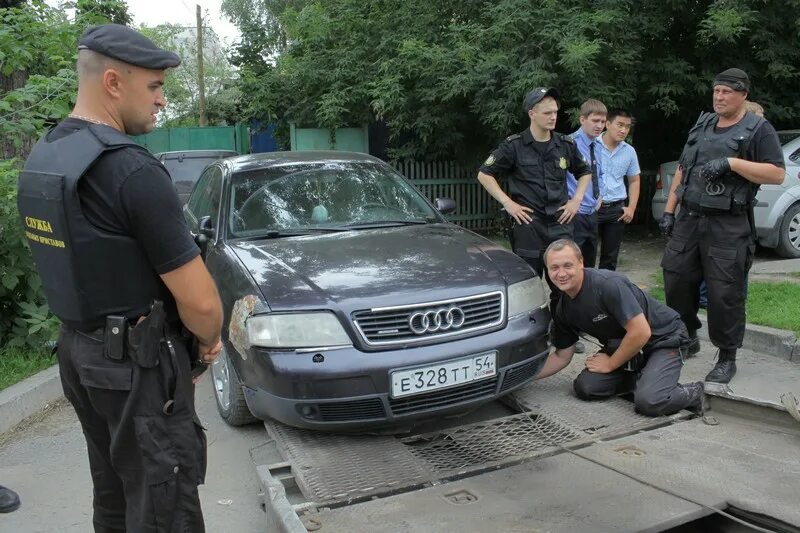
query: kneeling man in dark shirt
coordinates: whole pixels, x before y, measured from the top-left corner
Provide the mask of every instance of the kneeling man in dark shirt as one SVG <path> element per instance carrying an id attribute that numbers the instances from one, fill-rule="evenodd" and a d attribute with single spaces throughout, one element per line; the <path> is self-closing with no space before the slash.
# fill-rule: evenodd
<path id="1" fill-rule="evenodd" d="M 584 369 L 574 381 L 575 394 L 582 400 L 598 400 L 633 391 L 636 411 L 647 416 L 669 415 L 686 408 L 698 411 L 703 409 L 703 383 L 678 384 L 682 365 L 681 349 L 689 343 L 688 333 L 678 313 L 648 295 L 624 276 L 616 272 L 584 267 L 580 249 L 572 240 L 562 239 L 550 244 L 543 258 L 551 280 L 563 293 L 553 318 L 555 327 L 552 342 L 556 350 L 551 353 L 537 379 L 555 374 L 570 363 L 580 333 L 591 335 L 602 343 L 601 351 L 587 358 Z"/>

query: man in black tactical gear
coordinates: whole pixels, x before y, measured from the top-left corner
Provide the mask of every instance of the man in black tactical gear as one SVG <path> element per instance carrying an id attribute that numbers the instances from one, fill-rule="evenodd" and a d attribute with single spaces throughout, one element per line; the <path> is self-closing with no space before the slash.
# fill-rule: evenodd
<path id="1" fill-rule="evenodd" d="M 568 136 L 554 131 L 559 105 L 557 101 L 558 93 L 555 89 L 540 87 L 529 92 L 523 102 L 523 108 L 530 120 L 530 126 L 518 134 L 511 135 L 495 149 L 479 169 L 478 179 L 482 185 L 505 209 L 513 220 L 511 237 L 513 251 L 522 258 L 542 277 L 544 271 L 543 255 L 547 246 L 555 240 L 572 237 L 572 220 L 579 211 L 584 194 L 591 182 L 591 170 L 572 139 Z M 578 180 L 576 191 L 571 200 L 568 194 L 566 173 L 568 169 Z M 559 292 L 546 276 L 551 289 L 550 308 L 552 315 Z M 508 195 L 502 190 L 497 179 L 508 176 Z"/>
<path id="2" fill-rule="evenodd" d="M 662 261 L 667 305 L 679 312 L 693 339 L 692 353 L 700 350 L 696 332 L 701 325 L 697 316 L 700 281 L 705 278 L 708 288 L 708 320 L 710 340 L 719 350 L 717 363 L 706 377 L 706 381 L 728 383 L 736 373 L 736 351 L 742 344 L 745 326 L 744 286 L 755 248 L 753 206 L 760 184 L 782 184 L 784 177 L 784 161 L 778 137 L 773 127 L 764 119 L 746 111 L 746 101 L 750 88 L 750 79 L 742 69 L 730 68 L 717 75 L 713 83 L 713 113 L 703 113 L 690 131 L 676 171 L 660 226 L 662 233 L 670 237 Z M 674 213 L 679 200 L 681 208 L 676 218 Z"/>
<path id="3" fill-rule="evenodd" d="M 181 63 L 177 54 L 160 49 L 132 28 L 111 24 L 88 28 L 80 39 L 77 65 L 79 85 L 74 111 L 36 144 L 19 178 L 18 207 L 50 308 L 62 322 L 57 349 L 63 390 L 77 412 L 86 440 L 94 487 L 93 520 L 95 532 L 138 532 L 205 531 L 197 488 L 205 476 L 206 440 L 194 409 L 194 387 L 190 366 L 194 360 L 210 364 L 219 354 L 222 311 L 217 291 L 183 218 L 180 203 L 168 173 L 151 154 L 128 137 L 153 130 L 158 112 L 166 105 L 162 88 L 167 70 Z"/>
<path id="4" fill-rule="evenodd" d="M 704 390 L 702 381 L 683 385 L 678 383 L 682 366 L 681 352 L 688 342 L 688 333 L 677 312 L 656 300 L 621 274 L 603 269 L 585 268 L 580 249 L 574 242 L 566 239 L 554 242 L 546 250 L 545 259 L 550 278 L 563 293 L 553 318 L 555 326 L 552 342 L 556 350 L 550 354 L 537 379 L 545 378 L 558 372 L 571 362 L 579 333 L 585 332 L 597 338 L 603 345 L 602 350 L 586 359 L 585 368 L 572 383 L 577 397 L 583 400 L 600 400 L 633 390 L 635 410 L 645 416 L 659 416 L 672 414 L 686 408 L 704 412 Z"/>

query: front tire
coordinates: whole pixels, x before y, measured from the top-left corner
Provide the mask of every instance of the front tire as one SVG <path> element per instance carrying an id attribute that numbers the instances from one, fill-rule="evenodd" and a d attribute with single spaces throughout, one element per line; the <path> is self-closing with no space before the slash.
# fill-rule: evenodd
<path id="1" fill-rule="evenodd" d="M 223 347 L 218 357 L 211 366 L 212 384 L 214 388 L 216 405 L 221 418 L 228 424 L 232 426 L 240 426 L 249 424 L 258 420 L 250 411 L 245 401 L 243 388 L 239 380 L 226 349 Z"/>
<path id="2" fill-rule="evenodd" d="M 776 248 L 776 252 L 783 257 L 794 258 L 800 257 L 800 204 L 795 204 L 788 209 L 781 224 L 778 242 L 778 246 Z"/>

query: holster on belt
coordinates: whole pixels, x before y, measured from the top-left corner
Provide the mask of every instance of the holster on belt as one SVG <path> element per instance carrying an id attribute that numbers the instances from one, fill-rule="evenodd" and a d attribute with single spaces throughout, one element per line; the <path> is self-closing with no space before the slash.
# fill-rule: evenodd
<path id="1" fill-rule="evenodd" d="M 166 314 L 162 302 L 156 299 L 151 307 L 150 313 L 136 325 L 128 330 L 128 354 L 135 363 L 144 368 L 152 368 L 158 365 L 160 356 L 160 346 L 165 333 Z"/>

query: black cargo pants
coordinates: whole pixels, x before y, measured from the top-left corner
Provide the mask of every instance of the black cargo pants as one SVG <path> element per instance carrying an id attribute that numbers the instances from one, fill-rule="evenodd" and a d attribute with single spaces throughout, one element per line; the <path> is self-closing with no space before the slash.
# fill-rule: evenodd
<path id="1" fill-rule="evenodd" d="M 512 229 L 513 235 L 513 251 L 528 263 L 538 275 L 546 280 L 551 290 L 550 297 L 550 308 L 551 316 L 555 316 L 556 305 L 561 292 L 551 281 L 547 273 L 544 262 L 544 253 L 548 245 L 558 239 L 573 239 L 573 228 L 572 223 L 560 224 L 556 221 L 544 221 L 535 217 L 529 224 L 519 224 L 515 223 Z"/>
<path id="2" fill-rule="evenodd" d="M 64 393 L 74 407 L 86 438 L 90 468 L 94 486 L 94 528 L 97 533 L 136 532 L 204 532 L 204 524 L 197 488 L 204 480 L 206 463 L 206 438 L 195 414 L 187 343 L 179 335 L 169 336 L 171 347 L 162 340 L 157 367 L 142 368 L 126 356 L 117 362 L 104 356 L 102 329 L 85 333 L 62 326 L 58 346 L 58 357 Z"/>
<path id="3" fill-rule="evenodd" d="M 699 304 L 699 288 L 702 278 L 706 280 L 708 292 L 707 307 L 709 338 L 716 347 L 723 349 L 735 349 L 741 347 L 745 329 L 745 284 L 755 248 L 747 215 L 724 214 L 707 216 L 682 208 L 678 214 L 672 235 L 666 246 L 661 264 L 664 276 L 666 303 L 681 315 L 682 320 L 690 331 L 696 331 L 701 325 L 697 315 Z"/>
<path id="4" fill-rule="evenodd" d="M 636 371 L 627 370 L 620 368 L 606 374 L 591 372 L 587 369 L 583 370 L 573 382 L 574 391 L 579 399 L 588 401 L 605 399 L 622 393 L 633 392 L 635 410 L 646 416 L 661 416 L 673 414 L 685 408 L 693 408 L 699 406 L 702 389 L 696 384 L 682 385 L 678 383 L 683 363 L 678 348 L 662 348 L 653 350 L 644 356 L 645 360 L 644 366 Z"/>

